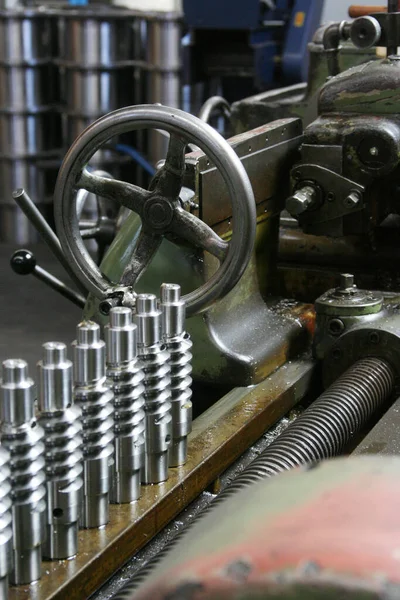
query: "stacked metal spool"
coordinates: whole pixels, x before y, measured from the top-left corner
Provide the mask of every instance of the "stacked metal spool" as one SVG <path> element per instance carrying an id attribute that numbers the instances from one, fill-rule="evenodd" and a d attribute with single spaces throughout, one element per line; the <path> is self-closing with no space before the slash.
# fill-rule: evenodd
<path id="1" fill-rule="evenodd" d="M 85 6 L 77 8 L 59 11 L 59 20 L 60 42 L 58 63 L 63 84 L 63 96 L 65 100 L 63 129 L 64 133 L 64 144 L 66 149 L 86 127 L 101 116 L 118 108 L 132 104 L 133 100 L 133 28 L 133 14 L 123 10 L 100 6 Z M 118 162 L 118 155 L 111 150 L 102 150 L 96 154 L 91 163 L 113 171 L 112 165 Z"/>
<path id="2" fill-rule="evenodd" d="M 12 191 L 21 187 L 26 188 L 44 212 L 48 214 L 61 154 L 61 117 L 56 105 L 59 101 L 59 88 L 56 69 L 52 62 L 56 32 L 56 21 L 53 13 L 47 10 L 18 8 L 0 11 L 0 177 L 1 185 L 0 208 L 0 239 L 4 241 L 14 241 L 25 243 L 36 238 L 25 217 L 12 200 Z"/>
<path id="3" fill-rule="evenodd" d="M 148 16 L 146 36 L 146 60 L 147 68 L 146 101 L 151 104 L 156 103 L 178 108 L 182 107 L 182 56 L 181 47 L 182 25 L 180 15 L 176 13 L 153 13 Z M 156 163 L 165 156 L 169 139 L 153 129 L 149 134 L 149 159 L 152 164 Z"/>

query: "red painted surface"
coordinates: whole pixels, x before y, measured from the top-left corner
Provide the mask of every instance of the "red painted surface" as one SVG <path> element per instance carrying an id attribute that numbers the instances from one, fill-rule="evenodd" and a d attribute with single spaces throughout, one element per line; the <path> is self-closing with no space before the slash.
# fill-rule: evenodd
<path id="1" fill-rule="evenodd" d="M 258 517 L 257 523 L 244 513 L 241 528 L 247 529 L 247 538 L 239 544 L 232 546 L 228 538 L 225 549 L 184 563 L 136 596 L 137 600 L 157 600 L 165 598 L 165 594 L 184 582 L 191 581 L 202 582 L 207 590 L 219 591 L 256 586 L 263 582 L 267 586 L 266 575 L 288 569 L 295 569 L 309 562 L 317 563 L 320 573 L 324 571 L 347 577 L 353 577 L 370 582 L 371 588 L 375 588 L 378 578 L 395 583 L 400 583 L 400 481 L 378 472 L 374 474 L 355 474 L 352 481 L 348 480 L 334 488 L 316 495 L 307 503 L 300 504 L 275 517 L 273 522 L 268 522 L 268 508 L 266 508 L 266 523 Z M 229 576 L 227 566 L 239 560 L 244 560 L 252 566 L 251 571 L 243 579 Z M 203 597 L 204 590 L 189 598 Z"/>

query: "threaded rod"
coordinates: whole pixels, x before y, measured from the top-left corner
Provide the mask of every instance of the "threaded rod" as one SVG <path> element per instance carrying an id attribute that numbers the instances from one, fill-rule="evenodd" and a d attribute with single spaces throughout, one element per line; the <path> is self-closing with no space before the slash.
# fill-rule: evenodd
<path id="1" fill-rule="evenodd" d="M 335 382 L 277 438 L 218 496 L 181 532 L 138 572 L 136 576 L 115 596 L 115 600 L 124 600 L 149 580 L 148 575 L 153 579 L 157 576 L 157 570 L 174 549 L 197 525 L 204 518 L 226 500 L 235 494 L 257 482 L 276 474 L 303 464 L 308 464 L 338 455 L 346 447 L 353 435 L 360 431 L 376 411 L 390 397 L 394 387 L 394 374 L 389 364 L 379 358 L 368 357 L 360 360 L 353 365 Z"/>

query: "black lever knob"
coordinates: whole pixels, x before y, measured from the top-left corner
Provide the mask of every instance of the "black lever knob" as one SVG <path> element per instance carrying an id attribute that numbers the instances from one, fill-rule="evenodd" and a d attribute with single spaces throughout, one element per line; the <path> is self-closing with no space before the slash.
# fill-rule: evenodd
<path id="1" fill-rule="evenodd" d="M 22 275 L 26 275 L 34 273 L 36 266 L 36 258 L 29 250 L 21 249 L 16 251 L 15 251 L 11 258 L 10 263 L 11 267 L 15 273 Z"/>
<path id="2" fill-rule="evenodd" d="M 85 305 L 85 298 L 80 294 L 76 292 L 60 280 L 37 264 L 36 258 L 33 253 L 25 249 L 19 249 L 13 253 L 10 262 L 11 267 L 16 274 L 23 275 L 33 274 L 38 279 L 68 299 L 82 309 Z"/>

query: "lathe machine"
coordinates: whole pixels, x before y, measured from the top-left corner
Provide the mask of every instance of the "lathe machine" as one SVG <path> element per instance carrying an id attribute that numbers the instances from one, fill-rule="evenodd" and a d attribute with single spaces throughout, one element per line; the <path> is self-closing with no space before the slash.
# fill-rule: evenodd
<path id="1" fill-rule="evenodd" d="M 400 598 L 399 442 L 400 438 L 400 277 L 398 264 L 400 215 L 400 13 L 397 2 L 389 1 L 386 9 L 321 28 L 311 44 L 309 85 L 264 93 L 229 104 L 222 98 L 210 98 L 198 116 L 160 104 L 133 105 L 111 112 L 92 123 L 74 142 L 62 161 L 54 191 L 55 234 L 29 198 L 29 190 L 17 190 L 13 196 L 68 273 L 71 283 L 64 283 L 41 268 L 30 250 L 16 250 L 10 262 L 19 274 L 32 273 L 68 297 L 83 310 L 69 361 L 65 344 L 45 343 L 37 375 L 30 378 L 25 360 L 5 360 L 0 389 L 1 478 L 0 483 L 0 572 L 3 596 L 15 599 L 135 598 L 145 600 Z M 164 130 L 168 152 L 140 187 L 134 177 L 123 180 L 98 168 L 92 157 L 134 130 L 137 140 L 144 129 Z M 89 222 L 81 214 L 88 197 L 97 198 L 98 215 Z M 217 110 L 225 118 L 225 137 L 207 123 Z"/>

